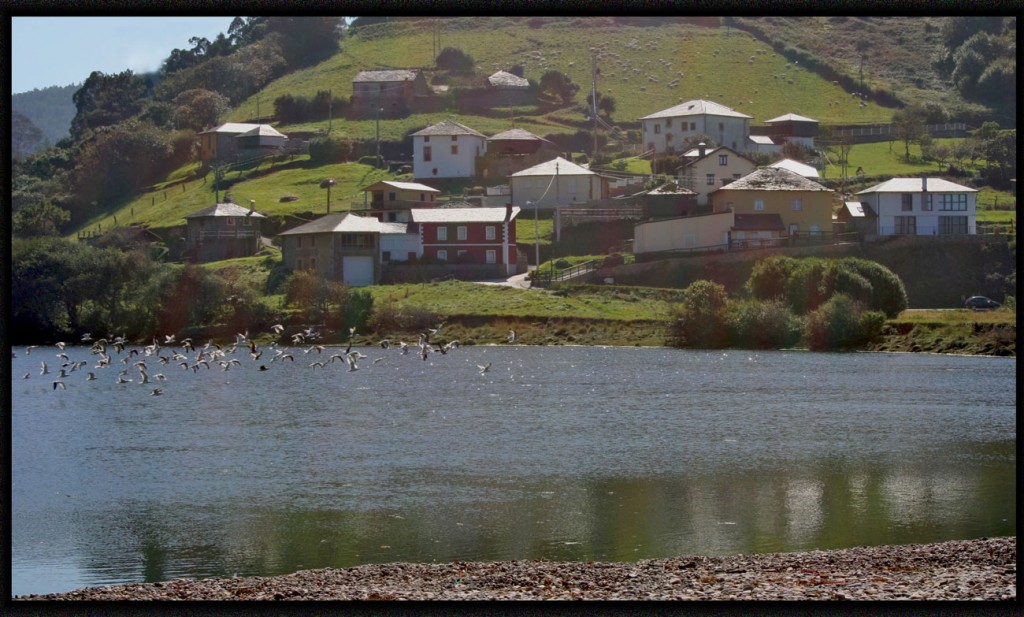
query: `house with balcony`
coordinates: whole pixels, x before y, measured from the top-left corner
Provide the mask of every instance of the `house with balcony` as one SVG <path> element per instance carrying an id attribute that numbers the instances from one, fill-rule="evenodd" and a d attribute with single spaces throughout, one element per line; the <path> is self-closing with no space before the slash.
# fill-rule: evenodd
<path id="1" fill-rule="evenodd" d="M 493 178 L 506 178 L 510 175 L 556 157 L 559 153 L 557 145 L 522 128 L 512 128 L 488 137 L 486 152 L 480 162 L 480 174 L 484 179 Z"/>
<path id="2" fill-rule="evenodd" d="M 707 207 L 710 203 L 709 195 L 713 191 L 755 171 L 757 166 L 752 160 L 730 148 L 722 146 L 709 148 L 702 142 L 696 148 L 692 148 L 683 153 L 680 158 L 684 163 L 676 170 L 679 185 L 696 193 L 696 202 L 699 207 Z"/>
<path id="3" fill-rule="evenodd" d="M 977 190 L 940 178 L 894 178 L 857 193 L 860 202 L 871 209 L 875 214 L 876 227 L 875 232 L 878 236 L 907 235 L 916 236 L 959 236 L 976 234 L 976 206 Z"/>
<path id="4" fill-rule="evenodd" d="M 454 267 L 472 265 L 478 271 L 478 278 L 488 278 L 487 272 L 495 278 L 512 276 L 525 270 L 525 263 L 521 265 L 516 245 L 516 227 L 515 220 L 521 209 L 510 204 L 503 207 L 438 208 L 411 210 L 411 218 L 418 233 L 422 254 L 425 259 Z"/>
<path id="5" fill-rule="evenodd" d="M 712 192 L 710 196 L 713 212 L 733 211 L 737 217 L 732 230 L 732 240 L 742 242 L 749 240 L 766 240 L 777 241 L 784 238 L 794 238 L 800 235 L 820 236 L 832 233 L 833 207 L 836 203 L 835 193 L 830 189 L 799 174 L 784 168 L 766 167 L 755 171 Z"/>
<path id="6" fill-rule="evenodd" d="M 726 106 L 708 100 L 691 100 L 640 118 L 643 144 L 645 149 L 657 155 L 677 153 L 687 149 L 689 141 L 698 136 L 707 136 L 717 145 L 729 147 L 735 152 L 743 151 L 747 146 L 751 117 Z"/>
<path id="7" fill-rule="evenodd" d="M 415 179 L 448 178 L 468 178 L 477 176 L 477 161 L 487 152 L 487 136 L 450 118 L 411 134 L 413 145 L 413 174 Z"/>
<path id="8" fill-rule="evenodd" d="M 381 181 L 363 188 L 364 202 L 353 202 L 352 210 L 361 210 L 383 222 L 410 222 L 409 211 L 414 208 L 431 208 L 438 205 L 436 199 L 441 194 L 439 190 L 421 183 L 392 181 Z"/>
<path id="9" fill-rule="evenodd" d="M 260 250 L 261 221 L 267 217 L 255 211 L 252 201 L 249 208 L 227 202 L 217 204 L 185 215 L 186 222 L 185 255 L 188 260 L 200 263 L 253 255 Z"/>
<path id="10" fill-rule="evenodd" d="M 361 117 L 372 116 L 379 112 L 383 117 L 392 117 L 404 115 L 416 109 L 419 97 L 433 97 L 433 91 L 421 71 L 413 69 L 361 70 L 352 80 L 353 92 L 350 101 L 352 113 Z"/>
<path id="11" fill-rule="evenodd" d="M 343 283 L 350 286 L 368 286 L 379 280 L 381 268 L 381 237 L 384 224 L 372 217 L 365 217 L 346 212 L 328 214 L 278 234 L 282 251 L 282 263 L 291 270 L 310 270 L 325 278 Z M 403 224 L 402 233 L 406 232 Z M 398 231 L 387 228 L 391 232 Z"/>

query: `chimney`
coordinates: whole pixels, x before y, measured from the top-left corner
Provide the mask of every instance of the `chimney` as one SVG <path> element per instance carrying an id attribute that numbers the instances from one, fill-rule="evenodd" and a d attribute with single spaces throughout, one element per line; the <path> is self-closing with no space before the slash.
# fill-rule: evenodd
<path id="1" fill-rule="evenodd" d="M 702 158 L 706 155 L 706 145 L 703 141 L 698 144 L 699 152 L 699 157 Z"/>
<path id="2" fill-rule="evenodd" d="M 254 212 L 255 206 L 255 200 L 250 200 L 250 207 L 248 215 L 249 214 L 250 215 Z"/>
<path id="3" fill-rule="evenodd" d="M 923 193 L 928 191 L 927 184 L 927 176 L 923 176 L 922 179 L 922 189 Z"/>

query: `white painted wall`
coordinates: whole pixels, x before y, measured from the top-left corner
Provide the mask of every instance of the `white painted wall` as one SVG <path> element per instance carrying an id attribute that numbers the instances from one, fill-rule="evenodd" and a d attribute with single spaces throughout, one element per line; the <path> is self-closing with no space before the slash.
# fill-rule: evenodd
<path id="1" fill-rule="evenodd" d="M 472 177 L 476 175 L 476 158 L 486 153 L 486 139 L 475 135 L 431 135 L 431 136 L 413 136 L 413 173 L 416 180 L 435 178 L 453 178 Z M 431 161 L 424 161 L 424 149 L 428 145 L 431 149 Z M 452 145 L 457 145 L 458 154 L 452 154 Z"/>
<path id="2" fill-rule="evenodd" d="M 970 192 L 966 193 L 967 207 L 966 211 L 941 210 L 941 192 L 929 192 L 932 196 L 933 204 L 931 212 L 922 208 L 925 193 L 915 191 L 912 195 L 912 210 L 902 211 L 902 193 L 872 193 L 861 195 L 861 202 L 870 205 L 878 214 L 878 234 L 883 235 L 895 235 L 896 216 L 915 216 L 917 235 L 937 235 L 940 216 L 967 216 L 968 235 L 976 234 L 976 193 Z"/>
<path id="3" fill-rule="evenodd" d="M 727 248 L 728 233 L 734 222 L 734 213 L 730 211 L 719 213 L 662 220 L 638 224 L 634 229 L 633 253 L 638 254 L 663 251 L 718 247 Z"/>

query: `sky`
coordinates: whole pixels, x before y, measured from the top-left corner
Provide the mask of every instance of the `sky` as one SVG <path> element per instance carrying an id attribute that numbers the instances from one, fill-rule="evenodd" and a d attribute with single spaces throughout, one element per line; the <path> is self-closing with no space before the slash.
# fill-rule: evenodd
<path id="1" fill-rule="evenodd" d="M 234 16 L 177 17 L 165 16 L 116 17 L 110 16 L 45 17 L 11 16 L 11 93 L 16 94 L 53 86 L 64 86 L 83 83 L 94 70 L 113 75 L 129 69 L 138 74 L 156 71 L 174 48 L 187 49 L 192 47 L 188 41 L 194 35 L 212 40 L 220 33 L 226 33 Z"/>

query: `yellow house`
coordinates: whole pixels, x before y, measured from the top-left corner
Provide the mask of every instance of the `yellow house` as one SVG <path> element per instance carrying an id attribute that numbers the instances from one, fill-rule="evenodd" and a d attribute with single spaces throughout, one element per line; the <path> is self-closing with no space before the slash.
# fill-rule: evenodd
<path id="1" fill-rule="evenodd" d="M 787 169 L 767 167 L 763 168 L 713 191 L 710 195 L 713 212 L 732 210 L 737 216 L 737 223 L 743 218 L 747 223 L 744 229 L 733 228 L 733 240 L 828 234 L 832 233 L 832 213 L 836 197 L 831 189 Z"/>

